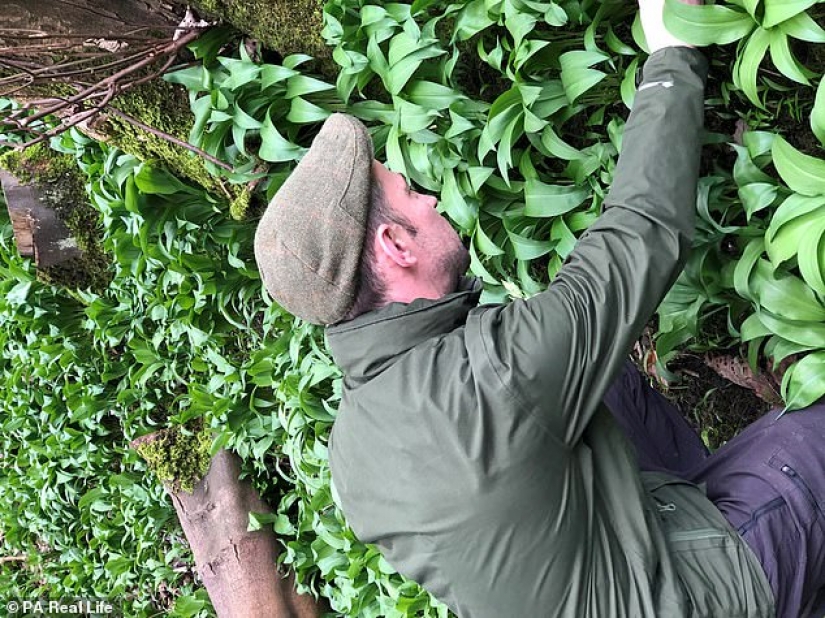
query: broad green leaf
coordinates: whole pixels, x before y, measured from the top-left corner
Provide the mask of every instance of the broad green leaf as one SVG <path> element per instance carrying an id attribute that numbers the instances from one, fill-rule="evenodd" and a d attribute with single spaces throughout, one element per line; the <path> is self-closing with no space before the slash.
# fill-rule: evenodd
<path id="1" fill-rule="evenodd" d="M 555 132 L 550 125 L 543 129 L 541 140 L 542 143 L 550 154 L 563 160 L 571 160 L 585 158 L 585 154 L 571 146 L 562 140 Z"/>
<path id="2" fill-rule="evenodd" d="M 818 300 L 811 289 L 799 278 L 788 274 L 776 275 L 770 263 L 760 258 L 751 274 L 749 286 L 751 292 L 761 306 L 780 318 L 797 321 L 825 322 L 825 308 Z"/>
<path id="3" fill-rule="evenodd" d="M 538 52 L 550 44 L 548 41 L 526 40 L 517 49 L 513 61 L 513 67 L 516 71 L 520 71 L 525 63 Z"/>
<path id="4" fill-rule="evenodd" d="M 756 11 L 757 13 L 757 8 L 762 0 L 743 0 L 742 5 L 753 19 L 756 20 L 757 18 Z"/>
<path id="5" fill-rule="evenodd" d="M 643 29 L 640 17 L 640 12 L 637 11 L 631 27 L 631 32 L 634 40 L 639 47 L 641 49 L 646 53 L 650 53 L 650 49 Z"/>
<path id="6" fill-rule="evenodd" d="M 612 27 L 609 24 L 605 37 L 605 41 L 609 49 L 615 53 L 622 55 L 635 56 L 637 55 L 636 50 L 623 42 L 617 37 Z"/>
<path id="7" fill-rule="evenodd" d="M 398 119 L 397 124 L 399 130 L 399 134 L 404 135 L 415 133 L 423 130 L 429 127 L 439 115 L 437 111 L 420 106 L 406 101 L 400 98 L 394 99 Z"/>
<path id="8" fill-rule="evenodd" d="M 518 12 L 505 20 L 505 26 L 512 36 L 514 41 L 513 47 L 516 49 L 520 48 L 523 38 L 534 29 L 537 19 L 535 16 L 522 12 Z"/>
<path id="9" fill-rule="evenodd" d="M 768 328 L 770 333 L 774 333 L 787 340 L 802 345 L 809 346 L 812 348 L 825 348 L 825 324 L 818 322 L 802 322 L 783 319 L 770 313 L 769 311 L 759 310 L 760 321 Z"/>
<path id="10" fill-rule="evenodd" d="M 479 251 L 481 251 L 486 257 L 494 257 L 505 254 L 504 250 L 494 243 L 484 231 L 480 221 L 477 221 L 476 230 L 473 239 Z"/>
<path id="11" fill-rule="evenodd" d="M 825 161 L 802 153 L 789 144 L 782 136 L 776 136 L 772 150 L 774 164 L 780 176 L 791 189 L 800 194 L 812 196 L 825 194 Z"/>
<path id="12" fill-rule="evenodd" d="M 305 153 L 307 149 L 295 144 L 284 138 L 272 122 L 271 116 L 268 112 L 260 130 L 261 145 L 258 151 L 258 156 L 265 161 L 274 162 L 281 162 L 299 160 Z"/>
<path id="13" fill-rule="evenodd" d="M 429 7 L 440 1 L 438 0 L 414 0 L 410 8 L 411 15 L 416 15 L 420 12 L 425 10 Z"/>
<path id="14" fill-rule="evenodd" d="M 792 80 L 805 85 L 810 85 L 804 69 L 793 55 L 789 46 L 788 37 L 780 32 L 773 31 L 770 44 L 770 52 L 772 61 L 778 70 L 784 75 Z"/>
<path id="15" fill-rule="evenodd" d="M 494 172 L 494 168 L 474 166 L 467 169 L 467 175 L 474 193 L 478 193 L 483 186 Z"/>
<path id="16" fill-rule="evenodd" d="M 752 159 L 756 159 L 762 155 L 769 153 L 773 145 L 776 134 L 768 131 L 756 131 L 748 130 L 743 133 L 742 137 L 742 141 Z"/>
<path id="17" fill-rule="evenodd" d="M 800 273 L 809 286 L 825 298 L 825 215 L 817 220 L 813 221 L 811 227 L 803 228 L 797 258 Z"/>
<path id="18" fill-rule="evenodd" d="M 510 241 L 511 241 L 516 259 L 529 261 L 545 255 L 551 251 L 553 247 L 553 243 L 548 240 L 541 240 L 530 238 L 511 230 L 507 230 Z"/>
<path id="19" fill-rule="evenodd" d="M 809 230 L 825 217 L 825 196 L 818 196 L 812 197 L 794 194 L 784 200 L 774 213 L 765 235 L 765 247 L 771 262 L 776 266 L 796 255 L 803 238 Z"/>
<path id="20" fill-rule="evenodd" d="M 733 71 L 734 82 L 741 88 L 751 102 L 764 110 L 764 105 L 758 93 L 757 78 L 759 67 L 771 43 L 772 36 L 770 31 L 758 27 L 748 39 L 736 60 Z"/>
<path id="21" fill-rule="evenodd" d="M 261 66 L 253 62 L 247 60 L 219 57 L 218 60 L 229 72 L 229 77 L 220 85 L 224 88 L 231 90 L 239 89 L 249 83 L 257 80 L 261 70 Z"/>
<path id="22" fill-rule="evenodd" d="M 556 27 L 561 27 L 567 24 L 569 19 L 565 10 L 560 6 L 551 0 L 549 6 L 544 14 L 544 20 L 548 25 Z"/>
<path id="23" fill-rule="evenodd" d="M 448 108 L 454 102 L 465 97 L 461 93 L 447 86 L 433 82 L 424 80 L 418 80 L 409 83 L 405 91 L 406 96 L 414 103 L 425 108 L 440 110 Z"/>
<path id="24" fill-rule="evenodd" d="M 212 84 L 211 74 L 204 66 L 200 65 L 176 71 L 163 75 L 163 79 L 168 82 L 183 85 L 189 92 L 202 92 L 210 89 Z"/>
<path id="25" fill-rule="evenodd" d="M 779 29 L 790 37 L 811 43 L 825 43 L 825 30 L 818 24 L 806 13 L 801 13 L 798 15 L 778 25 Z"/>
<path id="26" fill-rule="evenodd" d="M 393 124 L 396 114 L 394 106 L 390 103 L 383 103 L 372 100 L 368 100 L 355 103 L 348 107 L 348 112 L 360 119 L 366 122 L 379 122 L 383 124 Z"/>
<path id="27" fill-rule="evenodd" d="M 816 43 L 825 43 L 825 30 L 820 26 L 804 11 L 794 17 L 779 24 L 778 28 L 788 36 L 804 41 Z"/>
<path id="28" fill-rule="evenodd" d="M 312 56 L 306 54 L 300 53 L 297 53 L 286 56 L 283 60 L 283 66 L 290 69 L 295 69 L 302 64 L 313 60 Z"/>
<path id="29" fill-rule="evenodd" d="M 551 229 L 551 239 L 556 242 L 555 251 L 562 259 L 566 259 L 573 250 L 577 239 L 568 226 L 563 217 L 557 217 L 553 222 Z"/>
<path id="30" fill-rule="evenodd" d="M 446 52 L 435 45 L 429 45 L 424 47 L 419 47 L 410 53 L 396 61 L 389 60 L 389 67 L 385 83 L 390 93 L 395 95 L 399 93 L 419 67 L 423 61 L 445 54 Z M 393 50 L 392 44 L 400 37 L 407 33 L 402 33 L 393 38 L 390 49 Z M 406 45 L 402 44 L 402 48 L 406 49 Z"/>
<path id="31" fill-rule="evenodd" d="M 524 111 L 522 107 L 519 114 L 515 115 L 511 121 L 505 128 L 499 145 L 497 149 L 497 161 L 500 174 L 507 184 L 509 184 L 509 170 L 513 165 L 512 156 L 514 143 L 520 138 L 523 133 L 523 127 Z"/>
<path id="32" fill-rule="evenodd" d="M 485 0 L 473 0 L 466 4 L 456 17 L 453 29 L 453 42 L 458 41 L 464 41 L 472 37 L 495 23 L 488 15 Z"/>
<path id="33" fill-rule="evenodd" d="M 286 118 L 290 122 L 297 124 L 309 124 L 322 122 L 331 115 L 331 112 L 308 101 L 300 97 L 296 97 L 291 100 L 290 106 L 290 110 Z"/>
<path id="34" fill-rule="evenodd" d="M 299 73 L 292 69 L 279 65 L 266 64 L 261 67 L 261 89 L 266 89 L 273 85 L 285 81 L 297 75 Z"/>
<path id="35" fill-rule="evenodd" d="M 743 323 L 740 329 L 740 334 L 742 342 L 747 342 L 771 335 L 774 333 L 762 321 L 758 313 L 753 313 Z"/>
<path id="36" fill-rule="evenodd" d="M 141 192 L 150 194 L 169 195 L 180 193 L 194 193 L 194 190 L 180 181 L 174 176 L 163 169 L 147 164 L 142 164 L 135 175 L 134 180 L 136 186 Z"/>
<path id="37" fill-rule="evenodd" d="M 750 282 L 753 271 L 764 250 L 764 242 L 762 238 L 755 238 L 750 241 L 745 248 L 740 259 L 736 264 L 733 280 L 736 292 L 743 298 L 750 300 L 756 300 L 751 287 Z"/>
<path id="38" fill-rule="evenodd" d="M 453 169 L 445 169 L 444 173 L 440 204 L 441 207 L 452 220 L 464 231 L 468 233 L 472 232 L 476 225 L 478 215 L 477 210 L 472 207 L 458 189 L 458 185 L 454 173 Z"/>
<path id="39" fill-rule="evenodd" d="M 817 87 L 815 101 L 810 118 L 810 124 L 813 132 L 816 136 L 822 146 L 825 147 L 825 85 L 825 79 L 821 79 Z"/>
<path id="40" fill-rule="evenodd" d="M 807 355 L 795 364 L 788 368 L 782 382 L 782 392 L 787 411 L 798 410 L 814 403 L 825 395 L 825 352 L 819 351 Z"/>
<path id="41" fill-rule="evenodd" d="M 590 68 L 595 64 L 609 60 L 609 56 L 597 51 L 590 51 L 574 50 L 561 55 L 559 59 L 561 66 L 560 78 L 569 101 L 573 103 L 583 94 L 603 80 L 607 76 L 604 72 Z"/>
<path id="42" fill-rule="evenodd" d="M 233 120 L 233 125 L 245 130 L 255 130 L 261 128 L 261 122 L 260 122 L 248 114 L 238 105 L 235 107 L 232 118 Z"/>
<path id="43" fill-rule="evenodd" d="M 508 126 L 517 118 L 523 116 L 523 105 L 520 91 L 514 87 L 499 96 L 491 107 L 487 123 L 482 132 L 478 144 L 478 159 L 483 162 L 485 156 L 494 149 L 501 140 Z"/>
<path id="44" fill-rule="evenodd" d="M 543 218 L 557 216 L 571 211 L 584 202 L 590 194 L 589 188 L 574 186 L 562 186 L 545 184 L 536 179 L 528 179 L 524 187 L 525 201 L 524 215 L 530 217 L 539 217 Z"/>
<path id="45" fill-rule="evenodd" d="M 637 57 L 628 65 L 621 82 L 620 89 L 620 93 L 622 101 L 627 108 L 631 109 L 635 98 L 636 90 L 636 78 L 639 62 L 639 58 Z"/>
<path id="46" fill-rule="evenodd" d="M 758 182 L 745 185 L 738 188 L 738 195 L 743 204 L 748 220 L 755 213 L 771 205 L 775 200 L 778 194 L 778 187 L 774 184 Z"/>
<path id="47" fill-rule="evenodd" d="M 766 28 L 770 28 L 794 17 L 801 13 L 818 2 L 818 0 L 764 0 L 765 8 L 765 12 L 762 25 Z"/>
<path id="48" fill-rule="evenodd" d="M 485 284 L 490 284 L 497 285 L 499 281 L 482 263 L 477 254 L 476 249 L 475 237 L 469 247 L 470 261 L 470 269 L 473 274 L 481 278 Z"/>
<path id="49" fill-rule="evenodd" d="M 736 183 L 740 187 L 755 183 L 772 184 L 776 182 L 773 178 L 761 170 L 753 161 L 752 156 L 747 147 L 734 144 L 733 147 L 737 155 L 733 170 L 733 176 Z"/>
<path id="50" fill-rule="evenodd" d="M 665 0 L 664 23 L 668 30 L 683 41 L 696 45 L 709 45 L 713 44 L 724 45 L 737 41 L 747 35 L 756 26 L 756 22 L 748 13 L 740 11 L 721 5 L 688 5 L 676 0 Z"/>
<path id="51" fill-rule="evenodd" d="M 296 97 L 322 91 L 333 90 L 334 86 L 321 80 L 304 75 L 299 74 L 287 79 L 287 90 L 285 96 L 286 100 Z"/>

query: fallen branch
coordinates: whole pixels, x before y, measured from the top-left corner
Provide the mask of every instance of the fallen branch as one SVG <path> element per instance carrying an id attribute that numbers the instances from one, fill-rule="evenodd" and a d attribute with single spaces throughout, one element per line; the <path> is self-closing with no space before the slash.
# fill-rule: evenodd
<path id="1" fill-rule="evenodd" d="M 219 618 L 317 618 L 321 613 L 320 603 L 309 595 L 299 595 L 294 588 L 294 576 L 283 576 L 278 570 L 276 562 L 280 546 L 272 528 L 248 531 L 249 512 L 271 513 L 272 509 L 262 501 L 248 480 L 241 480 L 240 457 L 222 448 L 212 457 L 207 474 L 193 485 L 191 493 L 181 488 L 175 479 L 165 481 L 164 485 L 172 500 L 185 535 L 192 550 L 198 572 Z M 168 430 L 133 440 L 132 447 L 145 456 L 147 445 L 157 444 Z"/>

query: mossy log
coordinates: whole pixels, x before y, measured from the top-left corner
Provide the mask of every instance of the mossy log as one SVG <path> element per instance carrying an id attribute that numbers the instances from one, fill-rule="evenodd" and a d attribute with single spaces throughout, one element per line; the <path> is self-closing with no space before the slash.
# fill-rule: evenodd
<path id="1" fill-rule="evenodd" d="M 84 179 L 72 156 L 54 152 L 41 143 L 22 152 L 9 151 L 0 158 L 0 167 L 6 170 L 25 186 L 20 188 L 36 194 L 37 208 L 22 204 L 18 211 L 25 220 L 27 211 L 31 211 L 32 226 L 40 220 L 40 230 L 32 228 L 32 243 L 37 243 L 37 236 L 41 234 L 43 244 L 51 237 L 57 245 L 48 250 L 44 244 L 40 256 L 36 256 L 33 249 L 27 253 L 25 234 L 16 234 L 20 255 L 35 257 L 39 278 L 50 283 L 73 289 L 89 288 L 101 294 L 111 282 L 110 256 L 103 250 L 97 211 L 90 205 L 84 189 Z M 11 210 L 23 196 L 9 197 L 8 205 Z M 20 232 L 29 223 L 18 218 L 16 226 Z M 75 239 L 77 248 L 70 251 L 67 242 L 70 237 Z"/>
<path id="2" fill-rule="evenodd" d="M 240 31 L 259 41 L 267 48 L 275 51 L 284 56 L 295 53 L 302 53 L 310 55 L 317 61 L 313 69 L 325 78 L 334 81 L 338 71 L 332 57 L 332 48 L 326 45 L 321 34 L 323 26 L 323 0 L 194 0 L 193 4 L 202 13 L 230 24 Z"/>
<path id="3" fill-rule="evenodd" d="M 208 442 L 203 440 L 204 431 L 185 436 L 180 430 L 166 430 L 140 438 L 132 443 L 133 448 L 149 459 L 152 469 L 159 470 L 195 559 L 196 567 L 218 616 L 222 618 L 316 618 L 322 614 L 320 604 L 310 596 L 297 594 L 293 575 L 282 576 L 276 566 L 279 544 L 272 529 L 248 531 L 249 512 L 271 513 L 272 509 L 262 501 L 250 482 L 240 479 L 241 463 L 237 455 L 224 449 L 219 450 L 211 459 L 204 477 L 196 480 Z M 167 456 L 166 462 L 161 455 L 165 449 Z"/>
<path id="4" fill-rule="evenodd" d="M 19 253 L 24 257 L 33 257 L 36 265 L 41 269 L 80 257 L 81 253 L 69 229 L 57 216 L 54 210 L 44 205 L 43 200 L 35 186 L 27 185 L 9 173 L 0 170 L 0 178 Z"/>

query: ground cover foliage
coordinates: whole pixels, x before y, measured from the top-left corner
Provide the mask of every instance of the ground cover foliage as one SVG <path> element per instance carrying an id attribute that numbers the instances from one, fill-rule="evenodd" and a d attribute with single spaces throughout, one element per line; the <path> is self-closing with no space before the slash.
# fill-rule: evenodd
<path id="1" fill-rule="evenodd" d="M 323 33 L 341 70 L 334 84 L 310 74 L 310 57 L 295 53 L 278 64 L 264 62 L 231 32 L 216 28 L 191 47 L 204 63 L 166 76 L 189 90 L 194 118 L 190 141 L 236 168 L 230 175 L 207 162 L 210 172 L 247 188 L 231 205 L 149 163 L 93 142 L 73 131 L 51 145 L 79 161 L 112 263 L 113 281 L 107 291 L 67 290 L 39 282 L 30 263 L 16 256 L 7 220 L 1 226 L 0 365 L 6 384 L 0 404 L 4 456 L 0 460 L 0 519 L 3 553 L 32 555 L 28 563 L 4 563 L 0 597 L 37 592 L 123 596 L 131 615 L 150 615 L 173 603 L 158 590 L 173 588 L 176 615 L 209 614 L 208 599 L 187 580 L 188 557 L 170 506 L 127 441 L 161 426 L 180 425 L 186 431 L 211 430 L 214 444 L 239 451 L 248 473 L 278 511 L 272 516 L 251 515 L 250 526 L 273 526 L 284 542 L 283 565 L 296 571 L 304 588 L 329 598 L 335 613 L 354 616 L 447 616 L 447 609 L 395 573 L 375 549 L 356 540 L 333 502 L 325 447 L 340 394 L 340 375 L 327 352 L 321 330 L 295 320 L 266 298 L 251 254 L 254 214 L 271 197 L 306 150 L 323 119 L 334 110 L 354 113 L 371 127 L 379 156 L 420 188 L 440 195 L 440 208 L 471 241 L 472 269 L 485 283 L 485 301 L 529 296 L 546 287 L 581 233 L 597 218 L 613 173 L 645 43 L 630 2 L 516 0 L 420 0 L 407 4 L 328 0 Z M 825 162 L 820 159 L 825 130 L 825 97 L 822 93 L 822 9 L 815 1 L 742 0 L 703 7 L 681 7 L 669 1 L 669 25 L 689 41 L 724 44 L 711 50 L 707 143 L 697 204 L 698 226 L 691 262 L 659 310 L 658 354 L 663 361 L 685 345 L 705 350 L 743 343 L 753 365 L 786 361 L 783 397 L 790 408 L 799 408 L 825 394 Z"/>

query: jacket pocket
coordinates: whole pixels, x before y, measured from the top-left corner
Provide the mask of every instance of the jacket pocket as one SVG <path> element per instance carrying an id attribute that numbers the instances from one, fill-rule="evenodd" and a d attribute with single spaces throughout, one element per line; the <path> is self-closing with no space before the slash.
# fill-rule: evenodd
<path id="1" fill-rule="evenodd" d="M 790 503 L 797 516 L 808 526 L 818 518 L 821 526 L 825 521 L 825 515 L 822 510 L 823 506 L 817 499 L 805 477 L 805 473 L 800 471 L 800 469 L 784 449 L 779 448 L 768 461 L 768 465 L 778 473 L 784 487 L 775 485 L 780 494 Z"/>
<path id="2" fill-rule="evenodd" d="M 673 566 L 689 605 L 688 616 L 699 618 L 738 618 L 765 617 L 774 615 L 772 594 L 760 566 L 741 538 L 730 526 L 724 517 L 707 497 L 700 486 L 676 478 L 660 478 L 646 484 L 654 500 Z"/>

